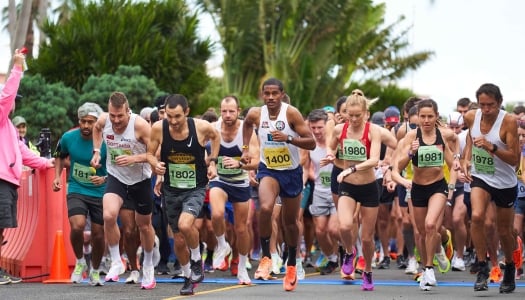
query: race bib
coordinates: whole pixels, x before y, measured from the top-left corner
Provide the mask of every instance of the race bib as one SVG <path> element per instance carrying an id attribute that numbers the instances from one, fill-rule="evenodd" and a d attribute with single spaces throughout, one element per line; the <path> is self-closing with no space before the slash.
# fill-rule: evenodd
<path id="1" fill-rule="evenodd" d="M 240 169 L 234 168 L 225 168 L 223 165 L 223 156 L 219 156 L 218 159 L 217 169 L 217 173 L 220 175 L 236 175 L 241 174 L 243 170 L 239 168 Z M 241 158 L 234 158 L 238 160 Z"/>
<path id="2" fill-rule="evenodd" d="M 131 149 L 114 148 L 110 148 L 109 150 L 110 158 L 110 162 L 113 164 L 115 164 L 116 159 L 118 156 L 125 155 L 132 155 L 132 153 Z"/>
<path id="3" fill-rule="evenodd" d="M 477 147 L 472 147 L 472 162 L 477 172 L 487 174 L 494 174 L 495 172 L 494 160 L 492 156 L 485 150 L 481 148 Z"/>
<path id="4" fill-rule="evenodd" d="M 284 146 L 280 147 L 264 148 L 264 154 L 265 160 L 267 167 L 271 169 L 280 168 L 288 168 L 292 167 L 292 162 L 290 153 L 288 148 Z"/>
<path id="5" fill-rule="evenodd" d="M 342 159 L 346 160 L 357 161 L 365 161 L 367 158 L 366 152 L 366 148 L 360 141 L 353 139 L 344 139 L 343 144 L 342 155 Z"/>
<path id="6" fill-rule="evenodd" d="M 95 175 L 96 172 L 92 172 L 92 169 L 88 166 L 83 165 L 75 162 L 73 165 L 72 172 L 72 176 L 77 182 L 82 183 L 91 183 L 91 182 L 88 177 Z"/>
<path id="7" fill-rule="evenodd" d="M 430 145 L 426 146 L 420 146 L 417 151 L 418 159 L 418 167 L 439 167 L 443 166 L 444 159 L 444 155 L 443 151 L 439 149 L 436 145 Z"/>
<path id="8" fill-rule="evenodd" d="M 321 171 L 319 175 L 320 179 L 322 185 L 326 187 L 330 187 L 331 185 L 331 172 L 323 171 Z"/>
<path id="9" fill-rule="evenodd" d="M 169 169 L 169 173 L 170 181 L 169 183 L 171 187 L 182 189 L 190 189 L 196 187 L 196 171 L 195 164 L 173 164 L 171 163 L 168 165 Z"/>

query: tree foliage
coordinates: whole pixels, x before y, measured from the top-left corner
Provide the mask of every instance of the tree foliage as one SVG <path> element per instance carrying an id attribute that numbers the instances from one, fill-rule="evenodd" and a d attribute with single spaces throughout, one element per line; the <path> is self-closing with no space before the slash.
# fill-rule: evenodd
<path id="1" fill-rule="evenodd" d="M 49 41 L 41 46 L 39 57 L 29 64 L 31 73 L 39 73 L 50 82 L 57 82 L 61 81 L 79 91 L 90 76 L 115 73 L 119 65 L 140 66 L 145 76 L 154 80 L 161 89 L 166 91 L 182 93 L 190 99 L 202 92 L 208 83 L 205 62 L 210 56 L 211 41 L 207 40 L 199 40 L 197 36 L 198 17 L 196 13 L 190 13 L 183 0 L 172 0 L 140 2 L 126 0 L 112 0 L 90 1 L 72 0 L 73 9 L 68 20 L 61 19 L 60 24 L 48 22 L 43 29 Z"/>
<path id="2" fill-rule="evenodd" d="M 262 81 L 269 77 L 277 77 L 283 81 L 286 89 L 292 100 L 304 112 L 331 102 L 340 95 L 348 94 L 353 77 L 357 73 L 362 73 L 364 79 L 371 79 L 384 83 L 403 77 L 407 71 L 414 70 L 431 57 L 432 52 L 426 51 L 408 54 L 407 29 L 397 30 L 401 26 L 402 18 L 392 24 L 384 24 L 385 4 L 373 4 L 372 0 L 353 1 L 341 0 L 294 0 L 288 1 L 276 0 L 260 1 L 238 0 L 198 0 L 199 5 L 212 15 L 219 33 L 225 52 L 223 69 L 225 73 L 223 83 L 226 91 L 257 96 Z"/>
<path id="3" fill-rule="evenodd" d="M 116 91 L 123 92 L 126 96 L 133 111 L 138 112 L 144 107 L 149 106 L 153 106 L 155 98 L 162 92 L 158 89 L 154 81 L 141 74 L 141 67 L 137 66 L 119 66 L 115 74 L 103 74 L 99 76 L 90 76 L 85 84 L 82 88 L 82 93 L 80 97 L 80 104 L 86 102 L 94 102 L 98 104 L 105 110 L 107 110 L 108 99 L 111 93 Z"/>
<path id="4" fill-rule="evenodd" d="M 28 131 L 27 136 L 31 139 L 37 138 L 42 128 L 50 128 L 53 141 L 56 142 L 62 133 L 76 126 L 78 118 L 77 115 L 78 104 L 77 106 L 78 93 L 73 89 L 64 85 L 63 83 L 47 83 L 42 76 L 37 74 L 33 76 L 25 76 L 21 82 L 19 92 L 24 97 L 16 103 L 16 114 L 24 117 L 28 123 Z"/>

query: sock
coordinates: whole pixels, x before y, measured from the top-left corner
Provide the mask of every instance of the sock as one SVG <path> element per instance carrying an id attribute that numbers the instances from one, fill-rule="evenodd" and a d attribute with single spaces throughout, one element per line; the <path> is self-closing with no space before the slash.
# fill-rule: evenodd
<path id="1" fill-rule="evenodd" d="M 333 262 L 337 262 L 338 258 L 338 255 L 336 254 L 332 254 L 327 257 L 328 259 L 328 261 Z"/>
<path id="2" fill-rule="evenodd" d="M 108 246 L 112 263 L 113 264 L 117 262 L 120 262 L 121 260 L 119 248 L 119 246 L 117 243 L 116 245 L 112 245 Z"/>
<path id="3" fill-rule="evenodd" d="M 223 248 L 227 247 L 226 246 L 226 244 L 225 235 L 223 234 L 224 235 L 216 236 L 218 243 L 218 247 Z"/>
<path id="4" fill-rule="evenodd" d="M 262 253 L 263 257 L 271 257 L 269 248 L 270 238 L 268 237 L 262 237 L 260 238 L 261 242 Z"/>
<path id="5" fill-rule="evenodd" d="M 207 254 L 205 262 L 209 264 L 211 264 L 213 260 L 214 250 L 207 250 Z"/>
<path id="6" fill-rule="evenodd" d="M 243 255 L 239 254 L 239 263 L 238 267 L 241 268 L 246 268 L 246 264 L 248 257 L 247 255 Z"/>
<path id="7" fill-rule="evenodd" d="M 296 258 L 297 246 L 288 246 L 288 255 L 287 266 L 295 266 L 296 264 Z"/>
<path id="8" fill-rule="evenodd" d="M 153 262 L 152 259 L 153 255 L 153 251 L 144 251 L 144 255 L 143 264 L 144 267 L 149 267 L 153 266 Z"/>
<path id="9" fill-rule="evenodd" d="M 197 248 L 191 249 L 193 248 L 190 248 L 191 256 L 191 260 L 194 261 L 199 261 L 201 258 L 200 250 L 198 246 Z"/>
<path id="10" fill-rule="evenodd" d="M 189 262 L 186 264 L 181 266 L 182 274 L 185 278 L 189 278 L 191 274 L 190 264 Z"/>
<path id="11" fill-rule="evenodd" d="M 79 264 L 86 264 L 86 259 L 85 261 L 84 255 L 82 258 L 78 259 L 76 259 L 76 263 Z"/>

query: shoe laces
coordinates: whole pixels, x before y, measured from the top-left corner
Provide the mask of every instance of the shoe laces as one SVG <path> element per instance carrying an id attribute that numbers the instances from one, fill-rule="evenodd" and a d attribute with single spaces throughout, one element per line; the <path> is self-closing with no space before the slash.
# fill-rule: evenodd
<path id="1" fill-rule="evenodd" d="M 76 264 L 75 266 L 74 273 L 77 274 L 81 274 L 83 272 L 84 266 L 83 264 Z"/>

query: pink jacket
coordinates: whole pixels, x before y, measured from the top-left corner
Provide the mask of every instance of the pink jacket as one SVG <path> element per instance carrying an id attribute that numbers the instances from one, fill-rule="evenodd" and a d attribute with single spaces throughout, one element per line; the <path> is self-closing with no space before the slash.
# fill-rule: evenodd
<path id="1" fill-rule="evenodd" d="M 14 66 L 8 79 L 1 93 L 0 98 L 0 179 L 11 183 L 19 187 L 23 165 L 38 169 L 43 169 L 47 168 L 47 159 L 34 154 L 19 138 L 17 130 L 10 120 L 9 115 L 14 106 L 14 102 L 16 97 L 22 73 L 22 69 L 18 66 Z"/>

